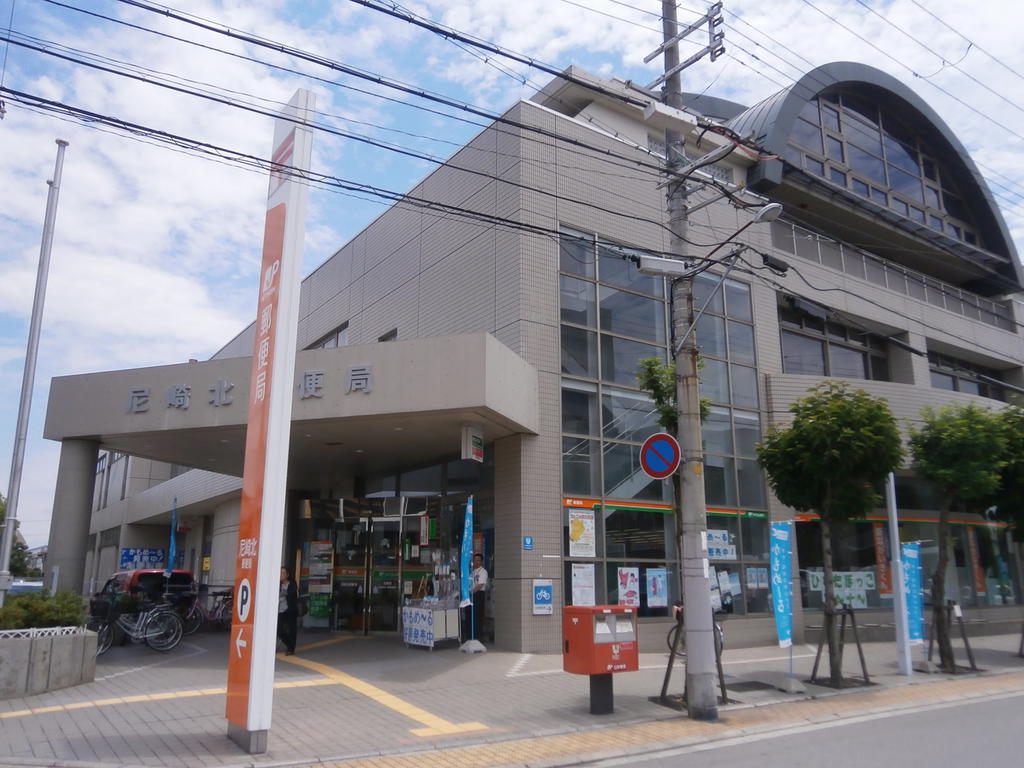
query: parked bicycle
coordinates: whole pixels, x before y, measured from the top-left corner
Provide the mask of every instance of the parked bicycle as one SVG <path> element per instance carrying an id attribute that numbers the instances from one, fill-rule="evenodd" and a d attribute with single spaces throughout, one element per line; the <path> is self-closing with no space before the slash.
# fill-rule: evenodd
<path id="1" fill-rule="evenodd" d="M 176 602 L 175 607 L 182 621 L 184 634 L 188 636 L 204 626 L 211 626 L 220 629 L 230 629 L 233 600 L 231 590 L 213 592 L 209 593 L 214 600 L 208 609 L 205 591 L 205 585 L 201 585 L 198 592 L 191 594 Z"/>
<path id="2" fill-rule="evenodd" d="M 139 606 L 139 610 L 131 613 L 119 611 L 117 605 L 112 606 L 106 617 L 92 617 L 86 627 L 97 632 L 97 643 L 96 656 L 102 655 L 112 646 L 116 634 L 122 633 L 123 637 L 137 643 L 143 642 L 156 651 L 167 652 L 174 648 L 180 641 L 183 635 L 183 623 L 171 604 L 143 602 Z"/>
<path id="3" fill-rule="evenodd" d="M 208 622 L 213 626 L 219 629 L 230 630 L 232 621 L 233 605 L 233 593 L 231 589 L 211 592 L 210 595 L 214 600 L 208 612 Z"/>
<path id="4" fill-rule="evenodd" d="M 684 639 L 685 635 L 679 639 L 678 646 L 676 636 L 683 630 L 684 625 L 681 612 L 677 617 L 676 623 L 672 625 L 668 631 L 666 639 L 667 646 L 670 652 L 675 649 L 678 656 L 685 656 L 686 654 Z M 725 638 L 724 631 L 721 624 L 715 620 L 715 639 L 719 652 L 724 646 Z"/>

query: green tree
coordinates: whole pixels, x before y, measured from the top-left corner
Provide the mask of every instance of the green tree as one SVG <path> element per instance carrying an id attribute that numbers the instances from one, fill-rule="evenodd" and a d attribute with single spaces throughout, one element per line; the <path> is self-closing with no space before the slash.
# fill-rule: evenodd
<path id="1" fill-rule="evenodd" d="M 19 577 L 29 576 L 29 551 L 27 545 L 16 536 L 12 541 L 12 548 L 9 566 L 9 570 L 12 576 Z M 0 493 L 0 524 L 4 523 L 6 519 L 6 498 Z"/>
<path id="2" fill-rule="evenodd" d="M 1011 405 L 999 413 L 998 417 L 1002 423 L 1006 446 L 1004 457 L 1006 463 L 1001 471 L 999 492 L 995 503 L 995 517 L 1009 524 L 1015 539 L 1019 541 L 1024 540 L 1024 408 L 1018 405 Z"/>
<path id="3" fill-rule="evenodd" d="M 677 392 L 676 383 L 676 367 L 671 363 L 667 363 L 657 357 L 640 359 L 637 377 L 638 385 L 652 396 L 658 416 L 658 424 L 675 437 L 678 431 L 678 409 L 676 401 Z M 705 398 L 700 399 L 700 411 L 701 421 L 705 420 L 710 412 L 710 402 Z M 702 367 L 699 362 L 698 368 Z"/>
<path id="4" fill-rule="evenodd" d="M 933 608 L 933 632 L 939 648 L 941 669 L 948 672 L 955 672 L 955 661 L 944 613 L 945 599 L 945 574 L 949 560 L 949 514 L 951 510 L 981 513 L 993 503 L 999 491 L 1007 442 L 1004 423 L 1000 416 L 972 403 L 967 405 L 952 405 L 937 409 L 929 407 L 920 412 L 925 424 L 918 430 L 911 430 L 910 443 L 915 471 L 939 487 L 943 498 L 939 511 L 938 538 L 938 561 L 931 579 L 931 596 Z"/>
<path id="5" fill-rule="evenodd" d="M 827 381 L 810 390 L 810 395 L 794 403 L 789 410 L 795 416 L 788 427 L 777 426 L 769 429 L 758 447 L 758 458 L 772 489 L 781 502 L 799 511 L 815 511 L 819 515 L 824 575 L 824 630 L 828 644 L 831 683 L 838 688 L 841 684 L 842 657 L 838 639 L 836 616 L 837 606 L 834 587 L 831 524 L 863 515 L 882 502 L 875 488 L 902 463 L 903 453 L 899 429 L 886 402 L 861 390 L 852 391 L 843 383 Z"/>

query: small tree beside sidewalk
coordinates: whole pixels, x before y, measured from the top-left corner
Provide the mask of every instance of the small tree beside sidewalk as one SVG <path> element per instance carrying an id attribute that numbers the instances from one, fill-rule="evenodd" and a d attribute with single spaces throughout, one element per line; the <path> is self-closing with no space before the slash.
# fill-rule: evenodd
<path id="1" fill-rule="evenodd" d="M 790 426 L 770 428 L 758 448 L 758 459 L 775 494 L 782 503 L 799 511 L 813 511 L 819 514 L 824 574 L 824 631 L 828 645 L 831 685 L 839 687 L 842 681 L 833 572 L 831 524 L 863 515 L 882 501 L 875 489 L 901 464 L 903 453 L 898 426 L 886 402 L 861 390 L 850 390 L 844 383 L 827 381 L 809 391 L 810 395 L 794 403 L 789 410 L 795 416 Z"/>
<path id="2" fill-rule="evenodd" d="M 955 661 L 948 626 L 945 619 L 945 574 L 948 566 L 950 545 L 949 518 L 951 510 L 980 513 L 991 506 L 998 496 L 1006 461 L 1007 435 L 1002 417 L 972 403 L 967 405 L 951 405 L 938 409 L 927 407 L 921 413 L 924 424 L 919 430 L 911 430 L 910 443 L 915 471 L 935 484 L 942 491 L 938 528 L 938 560 L 931 578 L 931 596 L 933 608 L 933 634 L 939 650 L 941 670 L 955 672 Z"/>

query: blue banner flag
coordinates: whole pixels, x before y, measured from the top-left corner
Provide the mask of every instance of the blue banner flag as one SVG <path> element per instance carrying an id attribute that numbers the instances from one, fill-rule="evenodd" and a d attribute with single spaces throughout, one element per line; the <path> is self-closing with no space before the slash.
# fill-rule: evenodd
<path id="1" fill-rule="evenodd" d="M 176 533 L 177 529 L 176 510 L 176 497 L 174 497 L 172 503 L 170 533 L 170 541 L 167 562 L 167 567 L 163 577 L 170 579 L 176 558 Z"/>
<path id="2" fill-rule="evenodd" d="M 902 555 L 904 578 L 904 588 L 908 618 L 908 633 L 911 644 L 923 644 L 923 597 L 919 542 L 911 542 L 902 544 Z"/>
<path id="3" fill-rule="evenodd" d="M 467 501 L 465 514 L 463 535 L 460 556 L 461 590 L 461 598 L 460 607 L 472 606 L 472 573 L 471 575 L 473 548 L 473 499 L 471 495 Z"/>
<path id="4" fill-rule="evenodd" d="M 770 583 L 771 587 L 772 604 L 780 647 L 792 647 L 792 594 L 791 573 L 792 523 L 785 523 L 772 523 L 771 528 L 770 569 L 771 573 Z"/>

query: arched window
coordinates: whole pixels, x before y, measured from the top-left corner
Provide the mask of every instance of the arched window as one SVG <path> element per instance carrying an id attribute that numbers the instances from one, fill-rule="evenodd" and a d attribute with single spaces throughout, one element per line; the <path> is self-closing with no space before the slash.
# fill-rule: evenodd
<path id="1" fill-rule="evenodd" d="M 806 104 L 794 124 L 786 151 L 786 159 L 794 165 L 852 193 L 885 207 L 910 220 L 972 245 L 978 245 L 977 229 L 950 171 L 937 160 L 938 155 L 900 116 L 855 92 L 838 91 L 817 96 Z"/>

